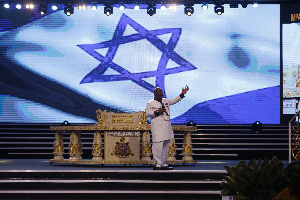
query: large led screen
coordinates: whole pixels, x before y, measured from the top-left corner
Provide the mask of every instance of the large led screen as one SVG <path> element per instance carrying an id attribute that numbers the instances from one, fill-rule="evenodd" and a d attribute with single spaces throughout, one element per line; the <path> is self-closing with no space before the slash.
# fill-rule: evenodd
<path id="1" fill-rule="evenodd" d="M 299 58 L 300 52 L 300 23 L 292 23 L 288 24 L 283 24 L 282 29 L 283 61 L 283 114 L 295 114 L 297 110 L 296 106 L 298 103 L 300 96 L 300 56 Z"/>
<path id="2" fill-rule="evenodd" d="M 266 124 L 280 124 L 280 6 L 268 4 L 255 8 L 249 5 L 245 8 L 230 8 L 225 4 L 225 12 L 221 15 L 214 14 L 214 5 L 209 5 L 208 10 L 203 10 L 200 5 L 194 5 L 195 13 L 191 16 L 185 15 L 183 4 L 175 11 L 158 9 L 155 15 L 149 16 L 145 9 L 135 10 L 129 5 L 122 11 L 115 7 L 112 15 L 106 16 L 103 12 L 103 7 L 99 6 L 97 10 L 79 10 L 75 8 L 74 15 L 66 16 L 63 10 L 53 11 L 45 16 L 24 12 L 24 16 L 16 10 L 1 12 L 0 54 L 1 58 L 0 93 L 0 122 L 45 123 L 60 123 L 66 120 L 72 123 L 96 123 L 96 109 L 118 112 L 130 112 L 145 110 L 146 103 L 153 98 L 153 91 L 156 86 L 162 88 L 166 98 L 174 98 L 180 94 L 183 87 L 188 85 L 190 89 L 182 101 L 171 106 L 171 123 L 181 124 L 193 121 L 198 124 L 248 124 L 257 121 Z"/>

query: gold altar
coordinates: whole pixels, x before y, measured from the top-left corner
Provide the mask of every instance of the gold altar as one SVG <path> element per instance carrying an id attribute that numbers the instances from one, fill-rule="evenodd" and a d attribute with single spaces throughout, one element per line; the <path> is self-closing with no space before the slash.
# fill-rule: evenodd
<path id="1" fill-rule="evenodd" d="M 51 165 L 53 162 L 60 163 L 85 164 L 149 164 L 153 164 L 151 157 L 152 153 L 151 151 L 150 134 L 151 126 L 146 121 L 147 118 L 144 111 L 129 113 L 116 113 L 97 110 L 97 114 L 98 122 L 91 126 L 51 126 L 49 130 L 55 131 L 54 152 L 54 158 L 50 160 Z M 184 131 L 183 150 L 182 149 L 183 160 L 175 160 L 176 150 L 175 140 L 172 138 L 168 158 L 168 164 L 183 163 L 196 163 L 197 161 L 192 159 L 192 151 L 191 132 L 196 130 L 195 126 L 174 125 L 176 126 L 172 126 L 173 131 Z M 93 156 L 92 160 L 83 160 L 81 156 L 82 152 L 81 131 L 93 131 L 94 133 L 92 154 Z M 64 159 L 63 132 L 70 132 L 69 159 Z M 104 138 L 104 142 L 102 144 L 102 134 Z"/>

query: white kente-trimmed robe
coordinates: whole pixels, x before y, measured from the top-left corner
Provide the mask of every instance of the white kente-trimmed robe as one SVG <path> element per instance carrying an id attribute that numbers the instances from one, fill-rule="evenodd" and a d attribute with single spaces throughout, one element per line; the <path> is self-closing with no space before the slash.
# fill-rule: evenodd
<path id="1" fill-rule="evenodd" d="M 158 116 L 155 116 L 154 112 L 158 110 L 160 108 L 162 108 L 162 104 L 158 101 L 153 99 L 149 102 L 147 103 L 146 110 L 146 116 L 151 118 L 151 122 L 152 142 L 158 142 L 171 139 L 172 138 L 174 138 L 174 135 L 170 121 L 170 105 L 174 104 L 178 102 L 183 99 L 179 96 L 173 99 L 168 99 L 164 98 L 163 97 L 162 102 L 164 105 L 166 112 L 163 113 Z"/>
<path id="2" fill-rule="evenodd" d="M 157 167 L 163 167 L 167 166 L 166 161 L 167 163 L 167 158 L 169 150 L 170 143 L 170 139 L 175 137 L 174 136 L 174 135 L 170 121 L 170 105 L 174 104 L 178 102 L 183 99 L 179 96 L 173 99 L 168 99 L 164 98 L 163 97 L 162 102 L 160 102 L 154 99 L 147 103 L 146 110 L 146 117 L 150 117 L 151 121 L 152 143 L 152 148 L 153 158 L 154 162 Z M 155 116 L 154 112 L 163 107 L 163 105 L 166 111 L 164 113 L 160 114 L 157 116 Z"/>

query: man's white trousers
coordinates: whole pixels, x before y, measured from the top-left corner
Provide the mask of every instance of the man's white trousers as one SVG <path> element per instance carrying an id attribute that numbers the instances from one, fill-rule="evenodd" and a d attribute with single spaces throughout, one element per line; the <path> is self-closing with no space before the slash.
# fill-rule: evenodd
<path id="1" fill-rule="evenodd" d="M 153 160 L 156 167 L 166 167 L 167 165 L 167 157 L 169 152 L 170 144 L 170 140 L 163 140 L 165 141 L 155 142 L 152 145 Z"/>

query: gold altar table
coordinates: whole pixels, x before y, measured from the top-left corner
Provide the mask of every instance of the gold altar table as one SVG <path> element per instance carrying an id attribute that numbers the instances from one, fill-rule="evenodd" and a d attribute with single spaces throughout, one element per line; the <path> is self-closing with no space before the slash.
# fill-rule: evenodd
<path id="1" fill-rule="evenodd" d="M 109 164 L 154 164 L 150 157 L 152 154 L 150 139 L 151 126 L 146 121 L 145 111 L 129 113 L 115 113 L 97 110 L 98 123 L 91 126 L 51 126 L 49 130 L 55 131 L 54 152 L 53 150 L 54 158 L 50 160 L 50 163 L 61 163 L 84 164 Z M 198 162 L 191 157 L 193 153 L 192 149 L 191 132 L 196 130 L 195 126 L 176 125 L 172 127 L 174 132 L 179 131 L 184 132 L 183 149 L 181 153 L 183 156 L 183 160 L 175 160 L 176 150 L 175 140 L 172 138 L 167 161 L 169 164 L 182 163 L 194 163 Z M 94 132 L 92 156 L 93 155 L 92 160 L 82 160 L 82 156 L 81 131 L 92 131 Z M 64 159 L 63 154 L 64 156 L 63 132 L 70 132 L 69 159 Z M 104 137 L 104 143 L 102 140 L 102 134 Z"/>

